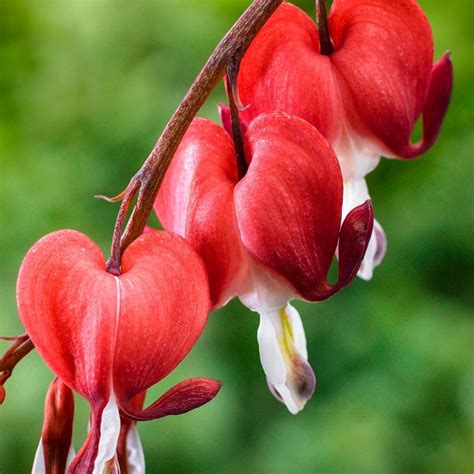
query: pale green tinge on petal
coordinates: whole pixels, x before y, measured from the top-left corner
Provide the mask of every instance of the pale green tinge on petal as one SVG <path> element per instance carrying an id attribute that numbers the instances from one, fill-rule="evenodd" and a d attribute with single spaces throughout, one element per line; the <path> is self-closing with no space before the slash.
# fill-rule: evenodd
<path id="1" fill-rule="evenodd" d="M 316 383 L 316 379 L 313 371 L 307 360 L 306 340 L 301 319 L 295 308 L 288 304 L 284 307 L 277 310 L 260 311 L 260 323 L 257 335 L 258 339 L 261 362 L 266 375 L 269 388 L 277 399 L 284 403 L 292 414 L 296 414 L 303 409 L 306 403 L 313 395 Z"/>

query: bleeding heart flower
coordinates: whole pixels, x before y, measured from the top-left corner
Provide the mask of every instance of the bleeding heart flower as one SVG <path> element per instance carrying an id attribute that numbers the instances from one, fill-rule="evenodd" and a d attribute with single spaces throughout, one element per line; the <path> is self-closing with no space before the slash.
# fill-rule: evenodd
<path id="1" fill-rule="evenodd" d="M 333 50 L 322 54 L 316 25 L 308 15 L 291 4 L 283 3 L 258 34 L 241 62 L 238 84 L 241 102 L 248 107 L 239 114 L 245 126 L 262 113 L 282 111 L 301 117 L 313 124 L 328 140 L 335 150 L 340 162 L 345 183 L 343 217 L 347 216 L 347 211 L 369 199 L 365 176 L 377 166 L 381 156 L 404 158 L 413 158 L 427 151 L 436 140 L 450 100 L 453 76 L 450 54 L 446 54 L 433 65 L 433 42 L 431 29 L 425 15 L 414 0 L 335 0 L 332 5 L 328 25 Z M 371 279 L 373 269 L 383 258 L 386 246 L 385 235 L 379 223 L 375 222 L 374 233 L 359 276 L 365 279 Z M 410 140 L 416 121 L 422 114 L 423 120 L 423 139 L 414 145 Z"/>
<path id="2" fill-rule="evenodd" d="M 340 228 L 343 186 L 337 158 L 321 134 L 306 121 L 286 114 L 264 114 L 251 123 L 245 134 L 245 145 L 248 169 L 244 177 L 239 180 L 233 141 L 223 128 L 206 119 L 195 119 L 185 136 L 170 166 L 154 207 L 164 227 L 189 240 L 204 260 L 209 275 L 212 305 L 216 309 L 236 295 L 251 309 L 260 313 L 258 337 L 261 360 L 270 388 L 292 413 L 297 413 L 311 396 L 315 387 L 314 373 L 307 362 L 306 340 L 298 311 L 286 303 L 294 297 L 311 301 L 322 301 L 348 284 L 355 276 L 365 252 L 372 229 L 372 209 L 369 201 L 351 211 Z M 328 283 L 327 276 L 339 241 L 339 278 L 335 284 Z"/>
<path id="3" fill-rule="evenodd" d="M 51 384 L 46 397 L 44 421 L 40 442 L 36 454 L 33 466 L 32 473 L 37 474 L 51 473 L 56 474 L 64 473 L 73 460 L 75 453 L 72 444 L 72 436 L 74 413 L 74 400 L 73 393 L 69 387 L 56 378 Z"/>
<path id="4" fill-rule="evenodd" d="M 204 328 L 209 308 L 207 276 L 201 260 L 188 243 L 177 236 L 164 232 L 154 232 L 142 236 L 130 245 L 123 255 L 121 276 L 115 276 L 106 272 L 104 258 L 98 246 L 85 235 L 71 230 L 63 230 L 45 236 L 30 249 L 21 266 L 17 287 L 17 298 L 20 317 L 40 355 L 56 375 L 67 385 L 88 400 L 91 407 L 90 434 L 69 469 L 70 473 L 102 473 L 107 462 L 115 456 L 120 429 L 119 410 L 130 419 L 145 420 L 183 413 L 200 406 L 213 398 L 219 390 L 221 383 L 208 379 L 190 379 L 176 385 L 144 411 L 132 403 L 134 397 L 161 380 L 175 368 L 191 349 Z"/>

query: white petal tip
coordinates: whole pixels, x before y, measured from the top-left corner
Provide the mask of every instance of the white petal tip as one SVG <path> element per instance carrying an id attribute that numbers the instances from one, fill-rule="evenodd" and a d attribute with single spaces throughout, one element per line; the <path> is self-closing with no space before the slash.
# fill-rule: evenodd
<path id="1" fill-rule="evenodd" d="M 312 397 L 315 391 L 316 385 L 316 378 L 314 372 L 308 362 L 300 360 L 295 361 L 285 384 L 273 385 L 267 378 L 267 383 L 271 392 L 277 400 L 284 403 L 290 413 L 295 415 L 302 411 L 307 403 Z"/>
<path id="2" fill-rule="evenodd" d="M 290 413 L 296 414 L 303 409 L 306 403 L 313 395 L 316 385 L 316 378 L 312 369 L 307 360 L 306 340 L 300 316 L 294 307 L 288 306 L 277 311 L 262 311 L 258 335 L 259 346 L 261 362 L 265 372 L 269 389 L 276 398 L 287 406 Z"/>

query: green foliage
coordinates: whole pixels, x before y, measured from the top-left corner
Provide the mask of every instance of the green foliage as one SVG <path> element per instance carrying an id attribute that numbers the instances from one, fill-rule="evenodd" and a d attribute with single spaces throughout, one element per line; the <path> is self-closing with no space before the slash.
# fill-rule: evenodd
<path id="1" fill-rule="evenodd" d="M 437 145 L 424 158 L 409 163 L 386 160 L 368 178 L 377 215 L 390 238 L 387 258 L 370 283 L 360 281 L 321 305 L 298 304 L 305 322 L 310 358 L 318 377 L 317 393 L 301 415 L 293 417 L 267 392 L 256 345 L 257 318 L 235 301 L 211 317 L 208 326 L 196 347 L 169 380 L 152 390 L 150 398 L 186 376 L 210 376 L 224 381 L 222 393 L 208 406 L 189 414 L 140 425 L 149 472 L 262 473 L 468 473 L 474 471 L 472 433 L 474 386 L 472 375 L 473 201 L 473 85 L 470 0 L 447 2 L 425 0 L 421 3 L 432 23 L 438 55 L 451 48 L 455 67 L 455 88 L 453 102 Z M 182 96 L 219 39 L 247 5 L 249 0 L 159 0 L 144 2 L 90 1 L 86 2 L 2 0 L 0 18 L 0 149 L 1 177 L 0 210 L 0 334 L 16 334 L 22 331 L 15 309 L 15 279 L 23 254 L 43 234 L 66 226 L 86 232 L 107 251 L 117 206 L 92 199 L 95 194 L 114 195 L 121 191 L 147 155 Z M 7 385 L 7 400 L 0 410 L 0 473 L 6 474 L 28 473 L 41 429 L 43 400 L 51 375 L 35 353 L 23 362 Z M 87 406 L 79 401 L 76 446 L 82 442 L 87 424 Z M 214 102 L 225 99 L 221 86 L 201 113 L 217 120 Z M 311 11 L 312 1 L 295 2 Z"/>

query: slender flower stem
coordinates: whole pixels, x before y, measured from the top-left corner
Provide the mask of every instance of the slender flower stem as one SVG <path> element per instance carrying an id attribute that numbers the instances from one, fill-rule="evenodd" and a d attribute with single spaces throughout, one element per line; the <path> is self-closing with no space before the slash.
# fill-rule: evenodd
<path id="1" fill-rule="evenodd" d="M 239 179 L 243 178 L 248 168 L 245 156 L 241 124 L 239 114 L 239 107 L 242 107 L 238 93 L 237 82 L 237 78 L 240 64 L 240 60 L 232 60 L 227 67 L 226 84 L 228 92 L 232 129 L 232 133 L 237 159 L 237 163 Z"/>
<path id="2" fill-rule="evenodd" d="M 114 240 L 112 244 L 111 261 L 120 261 L 120 256 L 129 244 L 141 234 L 151 213 L 156 196 L 167 169 L 176 150 L 189 125 L 212 91 L 223 77 L 230 60 L 238 60 L 237 55 L 243 55 L 253 39 L 271 15 L 282 2 L 282 0 L 254 0 L 249 7 L 220 42 L 212 54 L 167 125 L 152 151 L 138 173 L 134 176 L 129 184 L 127 189 L 132 189 L 132 197 L 138 192 L 137 200 L 124 233 L 120 238 L 120 246 L 115 242 L 119 237 L 119 233 L 114 234 Z M 122 202 L 122 207 L 127 207 L 128 203 Z"/>
<path id="3" fill-rule="evenodd" d="M 317 23 L 319 34 L 320 49 L 320 53 L 324 55 L 330 55 L 334 50 L 334 48 L 330 38 L 328 27 L 327 19 L 326 0 L 316 0 L 316 11 Z"/>
<path id="4" fill-rule="evenodd" d="M 116 276 L 120 275 L 121 266 L 120 257 L 121 254 L 120 249 L 120 241 L 129 207 L 135 194 L 139 187 L 139 183 L 137 181 L 131 183 L 131 184 L 125 191 L 123 197 L 119 196 L 119 198 L 123 198 L 116 221 L 113 234 L 111 256 L 107 262 L 106 271 Z"/>

